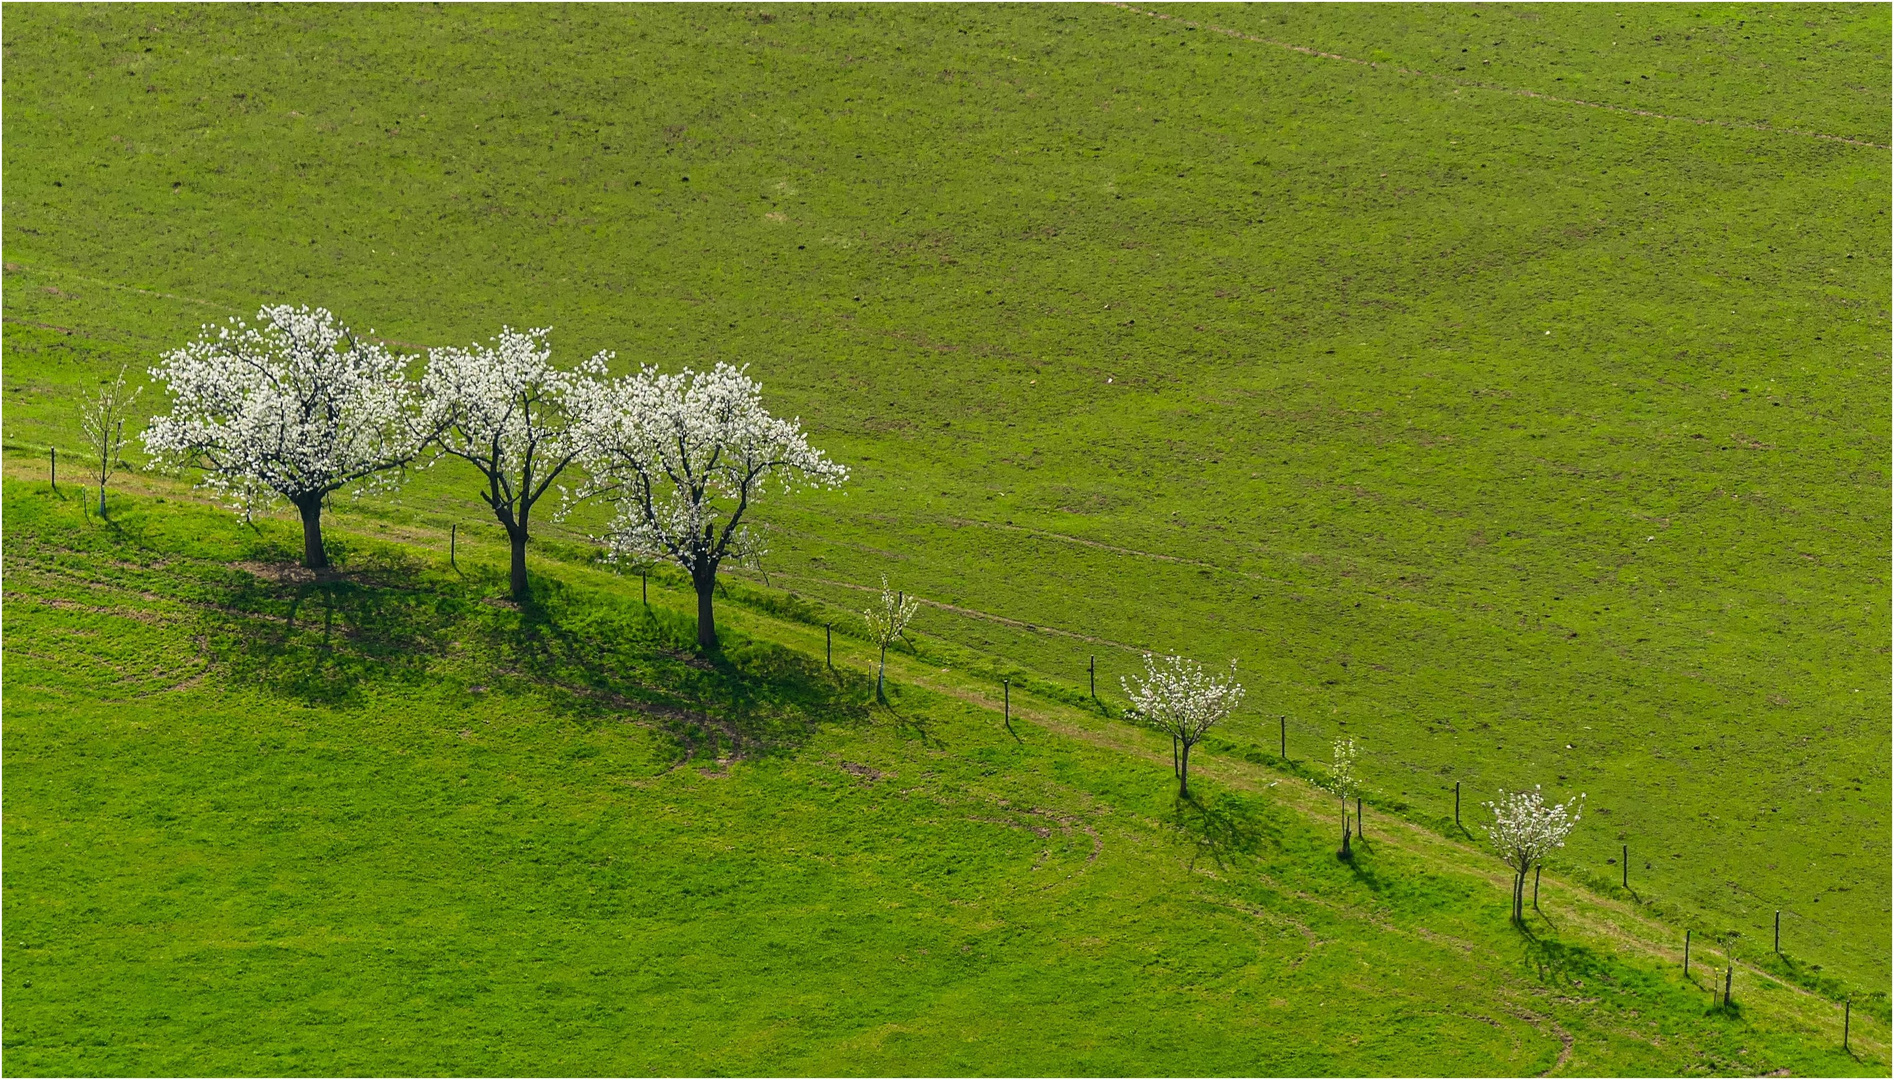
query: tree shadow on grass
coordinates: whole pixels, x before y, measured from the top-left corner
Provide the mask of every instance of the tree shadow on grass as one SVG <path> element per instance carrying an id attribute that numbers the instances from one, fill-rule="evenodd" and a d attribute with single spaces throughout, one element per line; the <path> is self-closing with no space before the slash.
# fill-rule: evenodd
<path id="1" fill-rule="evenodd" d="M 569 716 L 590 721 L 635 718 L 672 736 L 682 748 L 681 764 L 694 759 L 725 761 L 793 752 L 824 723 L 860 723 L 868 720 L 871 685 L 855 673 L 831 671 L 819 659 L 771 643 L 727 633 L 721 648 L 704 655 L 694 650 L 694 622 L 607 595 L 574 590 L 556 581 L 537 581 L 525 603 L 491 605 L 483 620 L 487 642 L 504 670 L 536 685 Z"/>
<path id="2" fill-rule="evenodd" d="M 477 572 L 464 581 L 440 575 L 402 551 L 364 544 L 355 549 L 335 545 L 338 569 L 313 574 L 285 561 L 234 565 L 207 606 L 200 635 L 212 657 L 233 681 L 257 685 L 304 703 L 338 707 L 359 706 L 373 686 L 463 682 L 533 696 L 568 720 L 587 725 L 631 720 L 669 735 L 680 748 L 680 765 L 695 759 L 722 761 L 793 751 L 824 723 L 865 721 L 872 689 L 859 675 L 830 671 L 815 657 L 736 635 L 707 657 L 693 650 L 694 630 L 682 617 L 615 596 L 539 578 L 525 603 L 503 599 L 505 583 L 496 573 Z"/>
<path id="3" fill-rule="evenodd" d="M 200 637 L 211 657 L 234 682 L 257 685 L 304 703 L 340 707 L 361 704 L 363 688 L 373 683 L 413 684 L 426 678 L 430 665 L 447 653 L 466 603 L 430 590 L 393 586 L 405 569 L 385 560 L 356 570 L 310 573 L 292 565 L 233 568 L 221 593 L 203 613 Z"/>
<path id="4" fill-rule="evenodd" d="M 1247 797 L 1232 793 L 1207 798 L 1194 793 L 1174 801 L 1173 823 L 1195 847 L 1197 856 L 1210 858 L 1221 871 L 1239 857 L 1256 855 L 1265 842 L 1277 843 L 1277 829 L 1264 815 L 1262 807 Z"/>
<path id="5" fill-rule="evenodd" d="M 889 699 L 880 703 L 882 709 L 890 718 L 897 733 L 903 737 L 916 740 L 925 748 L 932 749 L 945 748 L 946 742 L 934 735 L 929 718 L 925 714 L 901 709 L 897 701 Z M 841 679 L 843 673 L 831 672 L 836 677 Z"/>
<path id="6" fill-rule="evenodd" d="M 1603 969 L 1603 962 L 1599 954 L 1586 946 L 1567 943 L 1554 937 L 1535 934 L 1529 925 L 1514 924 L 1524 962 L 1535 971 L 1541 981 L 1571 986 L 1581 984 L 1588 978 L 1598 978 Z"/>

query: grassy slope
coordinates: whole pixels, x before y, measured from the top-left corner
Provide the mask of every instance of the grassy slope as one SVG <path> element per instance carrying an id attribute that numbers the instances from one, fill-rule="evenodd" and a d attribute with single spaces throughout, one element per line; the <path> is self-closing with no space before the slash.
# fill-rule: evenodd
<path id="1" fill-rule="evenodd" d="M 1172 804 L 1161 744 L 1122 725 L 1020 694 L 1013 740 L 963 677 L 899 658 L 892 709 L 869 706 L 868 650 L 844 637 L 838 674 L 755 633 L 813 647 L 810 630 L 726 605 L 737 632 L 717 666 L 686 663 L 688 594 L 661 588 L 655 618 L 638 608 L 634 584 L 574 566 L 541 565 L 539 602 L 523 613 L 485 600 L 501 587 L 498 560 L 468 557 L 465 582 L 428 552 L 342 536 L 346 575 L 320 584 L 288 576 L 295 534 L 273 522 L 257 535 L 192 502 L 118 497 L 108 524 L 35 482 L 8 481 L 7 1051 L 11 1073 L 1499 1073 L 1869 1073 L 1885 1069 L 1886 1021 L 1857 1016 L 1854 1059 L 1839 1054 L 1835 1005 L 1742 969 L 1735 1013 L 1710 1008 L 1708 947 L 1688 982 L 1631 908 L 1548 879 L 1532 937 L 1505 927 L 1503 879 L 1487 856 L 1377 813 L 1352 865 L 1334 859 L 1329 798 L 1235 758 L 1204 758 L 1196 806 Z"/>
<path id="2" fill-rule="evenodd" d="M 834 600 L 885 572 L 919 595 L 1096 641 L 930 610 L 928 631 L 1071 682 L 1096 650 L 1109 687 L 1144 646 L 1243 659 L 1256 709 L 1235 734 L 1267 745 L 1284 713 L 1305 756 L 1342 729 L 1363 739 L 1368 780 L 1388 797 L 1438 807 L 1457 778 L 1475 799 L 1519 782 L 1589 790 L 1596 813 L 1572 853 L 1601 877 L 1625 841 L 1643 894 L 1752 957 L 1781 906 L 1791 954 L 1868 987 L 1888 978 L 1887 152 L 1801 136 L 1608 113 L 1454 83 L 1466 79 L 1693 117 L 1888 140 L 1885 8 L 1449 10 L 1325 8 L 1207 12 L 1220 27 L 1390 63 L 1373 70 L 1113 9 L 403 11 L 8 10 L 7 427 L 16 446 L 67 438 L 75 383 L 179 340 L 199 321 L 270 298 L 321 300 L 403 342 L 466 340 L 501 321 L 554 324 L 568 357 L 609 345 L 626 361 L 744 359 L 860 478 L 847 495 L 777 508 L 774 579 Z M 394 520 L 472 520 L 465 480 L 442 470 L 381 509 Z"/>

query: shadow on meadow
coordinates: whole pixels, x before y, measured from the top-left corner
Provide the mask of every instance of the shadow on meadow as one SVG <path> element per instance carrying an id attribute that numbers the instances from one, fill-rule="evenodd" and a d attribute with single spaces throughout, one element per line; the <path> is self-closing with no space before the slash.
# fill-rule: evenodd
<path id="1" fill-rule="evenodd" d="M 504 581 L 495 573 L 451 578 L 399 551 L 334 544 L 335 569 L 317 574 L 297 567 L 286 552 L 268 551 L 231 567 L 221 595 L 205 609 L 203 637 L 213 657 L 233 680 L 262 686 L 298 701 L 332 707 L 357 707 L 377 686 L 422 687 L 450 679 L 502 693 L 533 694 L 569 719 L 588 725 L 631 719 L 669 735 L 679 748 L 678 766 L 697 760 L 723 761 L 794 751 L 823 723 L 865 721 L 870 687 L 859 675 L 828 670 L 821 662 L 791 650 L 730 635 L 723 650 L 702 656 L 691 647 L 693 628 L 673 613 L 541 576 L 523 604 L 504 599 Z"/>
<path id="2" fill-rule="evenodd" d="M 1197 856 L 1211 859 L 1220 870 L 1225 870 L 1238 856 L 1255 856 L 1265 842 L 1280 848 L 1279 824 L 1271 820 L 1264 806 L 1254 799 L 1235 793 L 1222 793 L 1212 797 L 1194 793 L 1174 801 L 1173 823 L 1184 837 L 1194 846 Z"/>

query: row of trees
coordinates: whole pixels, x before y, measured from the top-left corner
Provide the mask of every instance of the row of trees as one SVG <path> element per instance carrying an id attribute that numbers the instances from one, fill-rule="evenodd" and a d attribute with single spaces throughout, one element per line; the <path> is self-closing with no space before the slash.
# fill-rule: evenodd
<path id="1" fill-rule="evenodd" d="M 609 351 L 566 370 L 552 363 L 547 331 L 504 328 L 491 342 L 431 350 L 421 378 L 410 378 L 408 361 L 371 339 L 356 335 L 324 309 L 283 305 L 262 307 L 254 324 L 237 318 L 167 355 L 150 371 L 171 397 L 171 412 L 155 417 L 144 432 L 145 447 L 159 467 L 201 469 L 202 482 L 244 516 L 281 499 L 297 509 L 303 525 L 305 567 L 326 568 L 321 512 L 335 491 L 359 494 L 394 487 L 409 471 L 451 456 L 471 464 L 485 480 L 481 495 L 510 539 L 510 590 L 517 600 L 527 596 L 526 554 L 535 508 L 557 486 L 561 512 L 588 498 L 608 499 L 615 511 L 602 541 L 613 560 L 674 562 L 690 576 L 698 598 L 698 642 L 705 649 L 717 645 L 712 600 L 717 572 L 726 561 L 762 555 L 743 517 L 764 491 L 841 486 L 848 471 L 808 444 L 797 420 L 772 417 L 761 403 L 761 387 L 742 368 L 720 363 L 710 372 L 662 373 L 649 366 L 615 380 L 608 375 Z"/>
<path id="2" fill-rule="evenodd" d="M 1120 680 L 1132 704 L 1127 717 L 1172 737 L 1173 763 L 1180 798 L 1189 798 L 1188 775 L 1190 750 L 1239 705 L 1245 691 L 1235 678 L 1235 659 L 1227 676 L 1208 672 L 1195 661 L 1179 656 L 1160 657 L 1145 655 L 1145 673 Z M 1513 921 L 1523 921 L 1526 875 L 1535 876 L 1534 901 L 1536 905 L 1536 878 L 1547 857 L 1563 846 L 1581 817 L 1583 794 L 1564 803 L 1548 803 L 1536 785 L 1531 791 L 1501 792 L 1499 799 L 1485 804 L 1494 818 L 1488 838 L 1514 874 L 1511 909 Z M 1326 786 L 1342 800 L 1344 821 L 1342 851 L 1345 858 L 1349 850 L 1348 801 L 1361 797 L 1361 785 L 1355 771 L 1358 750 L 1354 738 L 1336 738 Z"/>
<path id="3" fill-rule="evenodd" d="M 171 397 L 171 411 L 150 421 L 143 440 L 156 466 L 201 469 L 201 482 L 246 517 L 280 498 L 299 510 L 304 532 L 304 566 L 327 567 L 320 514 L 332 493 L 386 490 L 414 469 L 451 457 L 470 463 L 483 479 L 481 496 L 510 539 L 510 589 L 516 600 L 527 597 L 526 553 L 536 508 L 556 487 L 561 514 L 583 499 L 607 499 L 615 509 L 602 541 L 613 560 L 674 562 L 690 576 L 698 599 L 698 643 L 707 649 L 717 645 L 712 598 L 720 565 L 762 554 L 743 518 L 764 491 L 840 486 L 848 471 L 808 445 L 798 420 L 772 417 L 761 403 L 761 388 L 737 366 L 664 374 L 651 367 L 613 379 L 605 351 L 567 370 L 552 363 L 548 331 L 503 329 L 490 342 L 431 350 L 419 379 L 410 377 L 408 360 L 343 326 L 325 309 L 282 305 L 261 308 L 255 324 L 237 319 L 164 356 L 151 372 Z M 1211 672 L 1187 657 L 1146 655 L 1144 673 L 1121 680 L 1133 720 L 1170 736 L 1179 797 L 1188 798 L 1190 752 L 1243 701 L 1244 689 L 1234 675 Z M 1491 838 L 1514 873 L 1513 918 L 1523 918 L 1524 876 L 1537 871 L 1577 824 L 1580 800 L 1548 805 L 1535 787 L 1487 804 L 1495 819 Z M 82 412 L 84 431 L 100 456 L 100 499 L 125 443 L 124 422 L 138 391 L 125 387 L 122 374 Z M 876 696 L 884 695 L 886 650 L 903 634 L 919 605 L 883 584 L 879 603 L 862 613 L 880 652 Z M 1353 739 L 1337 740 L 1330 787 L 1345 800 L 1358 793 Z"/>

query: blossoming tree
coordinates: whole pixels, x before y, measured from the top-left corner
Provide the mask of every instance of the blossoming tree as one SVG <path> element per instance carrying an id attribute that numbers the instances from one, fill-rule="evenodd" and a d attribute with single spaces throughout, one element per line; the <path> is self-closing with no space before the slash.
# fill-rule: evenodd
<path id="1" fill-rule="evenodd" d="M 871 637 L 879 647 L 879 659 L 876 688 L 878 701 L 884 699 L 885 658 L 888 647 L 903 635 L 906 627 L 918 610 L 919 601 L 890 591 L 884 576 L 878 603 L 864 610 L 863 615 Z"/>
<path id="2" fill-rule="evenodd" d="M 1485 804 L 1495 819 L 1489 836 L 1501 857 L 1515 873 L 1511 914 L 1515 922 L 1523 921 L 1524 889 L 1525 877 L 1553 851 L 1564 846 L 1567 837 L 1579 821 L 1584 795 L 1580 795 L 1562 804 L 1547 804 L 1536 784 L 1532 791 L 1501 792 L 1499 800 Z"/>
<path id="3" fill-rule="evenodd" d="M 1121 685 L 1131 699 L 1130 717 L 1174 738 L 1174 768 L 1179 784 L 1179 798 L 1188 798 L 1188 759 L 1191 748 L 1205 736 L 1210 728 L 1231 714 L 1243 698 L 1243 687 L 1234 679 L 1235 661 L 1231 661 L 1231 676 L 1208 673 L 1197 662 L 1178 656 L 1160 658 L 1145 654 L 1146 674 L 1121 680 Z"/>
<path id="4" fill-rule="evenodd" d="M 391 485 L 396 471 L 413 459 L 428 434 L 419 423 L 414 384 L 406 378 L 404 361 L 383 348 L 355 336 L 324 308 L 263 306 L 254 325 L 237 318 L 164 357 L 150 372 L 172 397 L 172 412 L 153 419 L 142 437 L 155 466 L 202 468 L 202 482 L 248 519 L 255 509 L 280 497 L 298 509 L 304 529 L 304 566 L 327 567 L 320 517 L 324 499 L 339 489 L 364 490 Z"/>
<path id="5" fill-rule="evenodd" d="M 423 384 L 431 428 L 439 431 L 436 442 L 443 452 L 471 463 L 487 481 L 482 496 L 508 535 L 511 550 L 510 591 L 516 601 L 527 597 L 526 551 L 533 508 L 584 449 L 584 428 L 570 422 L 582 388 L 592 377 L 604 374 L 603 357 L 596 357 L 577 371 L 562 371 L 552 365 L 544 328 L 519 332 L 505 326 L 491 344 L 432 350 Z"/>
<path id="6" fill-rule="evenodd" d="M 1347 813 L 1349 800 L 1358 796 L 1360 792 L 1360 785 L 1355 773 L 1357 754 L 1355 742 L 1352 737 L 1339 737 L 1333 742 L 1331 766 L 1328 787 L 1342 800 L 1344 827 L 1342 842 L 1342 850 L 1345 855 L 1350 849 L 1350 842 Z"/>
<path id="7" fill-rule="evenodd" d="M 125 379 L 125 370 L 122 366 L 115 380 L 105 384 L 97 394 L 87 398 L 81 409 L 80 420 L 88 456 L 88 469 L 96 476 L 99 493 L 98 509 L 102 518 L 106 513 L 106 491 L 109 480 L 124 464 L 121 456 L 128 439 L 123 428 L 133 406 L 143 387 L 127 387 Z"/>
<path id="8" fill-rule="evenodd" d="M 763 406 L 760 386 L 739 367 L 719 363 L 713 371 L 665 374 L 647 366 L 637 374 L 602 383 L 585 392 L 586 447 L 581 460 L 593 479 L 578 495 L 604 494 L 617 508 L 605 541 L 615 558 L 661 558 L 675 562 L 690 576 L 698 599 L 698 645 L 709 650 L 717 645 L 712 599 L 718 570 L 726 559 L 762 555 L 743 521 L 753 502 L 772 489 L 785 494 L 803 487 L 840 487 L 848 471 L 808 445 L 798 420 L 773 417 Z"/>

